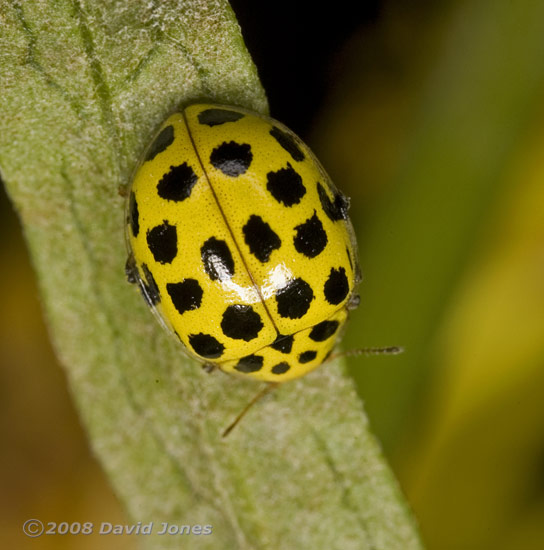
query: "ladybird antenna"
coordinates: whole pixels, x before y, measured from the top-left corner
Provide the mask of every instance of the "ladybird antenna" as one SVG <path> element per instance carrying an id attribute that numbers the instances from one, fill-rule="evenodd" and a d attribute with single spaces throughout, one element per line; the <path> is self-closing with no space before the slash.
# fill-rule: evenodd
<path id="1" fill-rule="evenodd" d="M 404 348 L 400 346 L 390 346 L 388 347 L 374 347 L 364 348 L 349 350 L 344 351 L 333 354 L 331 354 L 327 360 L 328 361 L 342 357 L 357 357 L 363 355 L 367 356 L 380 355 L 396 355 L 400 354 L 404 352 Z"/>
<path id="2" fill-rule="evenodd" d="M 276 383 L 269 383 L 260 390 L 242 410 L 237 416 L 231 424 L 223 431 L 222 436 L 223 438 L 227 437 L 230 433 L 242 419 L 251 408 L 262 398 L 276 388 L 280 384 Z"/>

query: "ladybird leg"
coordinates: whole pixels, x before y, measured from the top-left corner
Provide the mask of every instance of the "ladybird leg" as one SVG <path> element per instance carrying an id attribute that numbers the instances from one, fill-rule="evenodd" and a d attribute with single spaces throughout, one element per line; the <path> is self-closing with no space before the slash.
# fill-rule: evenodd
<path id="1" fill-rule="evenodd" d="M 129 193 L 128 194 L 129 188 L 129 184 L 119 184 L 118 189 L 118 195 L 124 198 L 127 198 Z"/>
<path id="2" fill-rule="evenodd" d="M 139 276 L 135 261 L 133 255 L 129 253 L 125 266 L 125 272 L 127 280 L 130 284 L 134 284 L 138 282 Z"/>
<path id="3" fill-rule="evenodd" d="M 202 364 L 202 368 L 206 373 L 210 374 L 216 370 L 217 366 L 214 364 L 209 362 L 205 362 L 207 363 Z"/>
<path id="4" fill-rule="evenodd" d="M 267 384 L 264 388 L 262 388 L 242 410 L 230 425 L 223 431 L 222 436 L 223 438 L 227 436 L 242 419 L 246 414 L 259 400 L 272 391 L 280 384 L 272 382 Z"/>
<path id="5" fill-rule="evenodd" d="M 349 310 L 354 310 L 359 306 L 360 302 L 360 295 L 356 293 L 352 293 L 345 307 Z"/>

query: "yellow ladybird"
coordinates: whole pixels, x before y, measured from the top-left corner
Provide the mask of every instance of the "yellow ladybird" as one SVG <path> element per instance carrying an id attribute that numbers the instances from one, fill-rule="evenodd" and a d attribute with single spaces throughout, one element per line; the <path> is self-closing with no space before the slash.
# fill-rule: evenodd
<path id="1" fill-rule="evenodd" d="M 302 376 L 319 366 L 331 352 L 350 309 L 358 304 L 356 287 L 360 279 L 354 235 L 348 215 L 348 201 L 335 187 L 308 147 L 292 132 L 277 121 L 237 107 L 196 103 L 168 117 L 146 152 L 132 182 L 127 209 L 128 279 L 139 283 L 143 295 L 164 325 L 177 336 L 190 355 L 224 371 L 268 382 L 282 382 Z"/>

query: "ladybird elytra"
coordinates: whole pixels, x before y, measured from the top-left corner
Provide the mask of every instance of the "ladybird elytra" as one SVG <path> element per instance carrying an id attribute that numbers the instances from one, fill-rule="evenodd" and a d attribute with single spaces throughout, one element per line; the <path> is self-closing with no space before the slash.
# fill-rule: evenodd
<path id="1" fill-rule="evenodd" d="M 187 353 L 205 363 L 214 365 L 227 372 L 276 384 L 303 376 L 319 366 L 331 352 L 348 317 L 348 310 L 358 304 L 356 290 L 360 277 L 355 239 L 348 213 L 349 201 L 337 190 L 311 151 L 296 135 L 278 121 L 237 107 L 209 104 L 193 104 L 171 115 L 160 127 L 136 171 L 127 197 L 126 234 L 129 256 L 127 271 L 130 280 L 138 282 L 144 297 L 163 325 L 180 340 Z"/>

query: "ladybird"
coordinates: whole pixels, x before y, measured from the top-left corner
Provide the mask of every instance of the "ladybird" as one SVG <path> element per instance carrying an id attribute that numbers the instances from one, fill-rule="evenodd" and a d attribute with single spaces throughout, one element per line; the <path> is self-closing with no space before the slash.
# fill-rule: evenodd
<path id="1" fill-rule="evenodd" d="M 360 277 L 354 232 L 348 214 L 349 201 L 334 185 L 309 148 L 290 129 L 272 119 L 238 107 L 210 104 L 193 104 L 171 115 L 158 130 L 135 173 L 127 198 L 126 229 L 129 257 L 127 271 L 129 281 L 138 283 L 142 294 L 162 324 L 181 342 L 187 353 L 211 368 L 271 383 L 285 382 L 305 375 L 322 364 L 330 354 L 348 317 L 348 310 L 355 308 L 359 300 L 356 290 Z"/>

